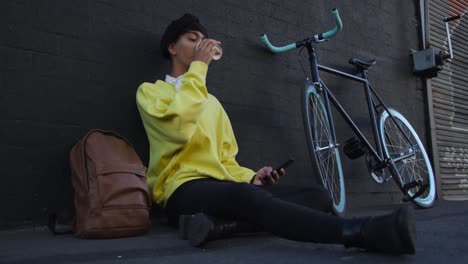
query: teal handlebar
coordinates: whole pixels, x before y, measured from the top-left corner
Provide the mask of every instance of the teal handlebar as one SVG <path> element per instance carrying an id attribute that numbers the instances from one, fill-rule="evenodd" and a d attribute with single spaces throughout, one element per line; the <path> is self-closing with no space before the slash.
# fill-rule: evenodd
<path id="1" fill-rule="evenodd" d="M 328 31 L 318 35 L 312 37 L 301 42 L 292 43 L 284 46 L 278 47 L 272 45 L 268 38 L 266 34 L 262 34 L 260 37 L 261 40 L 270 51 L 274 53 L 280 53 L 289 51 L 297 48 L 304 45 L 304 43 L 308 41 L 311 42 L 313 41 L 318 42 L 328 39 L 332 37 L 342 30 L 343 26 L 339 13 L 337 9 L 331 10 L 333 18 L 334 16 L 336 27 Z"/>
<path id="2" fill-rule="evenodd" d="M 335 19 L 336 27 L 334 28 L 333 29 L 321 34 L 324 39 L 326 39 L 330 38 L 335 35 L 342 30 L 343 26 L 339 13 L 337 9 L 332 9 L 331 12 Z"/>
<path id="3" fill-rule="evenodd" d="M 268 49 L 274 53 L 280 53 L 289 51 L 297 48 L 296 43 L 292 43 L 288 45 L 280 47 L 273 46 L 269 40 L 266 34 L 262 34 L 260 38 L 261 38 L 262 42 L 268 47 Z"/>

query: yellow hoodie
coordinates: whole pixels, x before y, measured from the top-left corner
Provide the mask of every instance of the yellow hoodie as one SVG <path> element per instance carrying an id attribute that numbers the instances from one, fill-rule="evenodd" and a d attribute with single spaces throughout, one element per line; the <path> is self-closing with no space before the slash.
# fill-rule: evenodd
<path id="1" fill-rule="evenodd" d="M 250 182 L 255 174 L 252 170 L 239 166 L 235 159 L 238 149 L 237 143 L 228 117 L 218 100 L 207 92 L 206 84 L 207 64 L 197 61 L 192 62 L 188 71 L 181 79 L 182 84 L 177 92 L 175 86 L 166 82 L 159 80 L 155 83 L 142 83 L 138 89 L 136 99 L 140 115 L 149 140 L 150 148 L 150 158 L 148 166 L 147 179 L 153 195 L 155 202 L 164 206 L 171 194 L 185 182 L 196 179 L 207 178 L 239 182 Z"/>

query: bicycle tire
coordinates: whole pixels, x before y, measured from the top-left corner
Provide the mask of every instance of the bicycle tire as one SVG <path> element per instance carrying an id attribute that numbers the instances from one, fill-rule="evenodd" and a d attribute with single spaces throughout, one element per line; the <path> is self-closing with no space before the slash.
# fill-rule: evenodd
<path id="1" fill-rule="evenodd" d="M 426 191 L 412 201 L 416 205 L 423 208 L 427 208 L 432 206 L 435 200 L 436 194 L 436 189 L 434 176 L 431 164 L 427 154 L 417 134 L 411 125 L 402 114 L 391 108 L 386 111 L 381 111 L 379 126 L 383 148 L 388 158 L 393 158 L 401 157 L 406 154 L 415 153 L 415 155 L 401 160 L 395 163 L 396 169 L 398 170 L 400 183 L 396 181 L 402 191 L 405 184 L 412 182 L 416 180 L 421 180 L 429 185 Z M 420 187 L 417 186 L 408 190 L 408 194 L 412 196 L 418 192 Z M 410 142 L 404 136 L 396 124 L 397 123 L 407 136 Z M 394 118 L 396 123 L 390 117 L 389 112 Z"/>
<path id="2" fill-rule="evenodd" d="M 309 154 L 311 159 L 315 174 L 321 180 L 319 181 L 328 192 L 333 201 L 333 205 L 332 212 L 336 215 L 342 216 L 345 212 L 346 200 L 346 196 L 344 180 L 339 152 L 331 137 L 330 126 L 327 116 L 326 109 L 319 93 L 311 82 L 307 82 L 302 94 L 302 99 L 303 121 L 308 147 Z"/>

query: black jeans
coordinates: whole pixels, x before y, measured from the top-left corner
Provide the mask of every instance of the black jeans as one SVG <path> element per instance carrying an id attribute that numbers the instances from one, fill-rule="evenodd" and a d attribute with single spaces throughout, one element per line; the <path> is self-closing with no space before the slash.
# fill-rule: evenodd
<path id="1" fill-rule="evenodd" d="M 203 212 L 211 216 L 241 221 L 248 222 L 270 233 L 283 238 L 299 241 L 306 241 L 322 243 L 341 243 L 343 219 L 329 214 L 332 205 L 331 200 L 327 192 L 321 186 L 305 187 L 281 186 L 281 184 L 270 186 L 256 186 L 251 184 L 222 181 L 211 179 L 201 179 L 187 182 L 178 188 L 171 196 L 166 205 L 166 211 L 171 223 L 176 223 L 179 215 Z"/>

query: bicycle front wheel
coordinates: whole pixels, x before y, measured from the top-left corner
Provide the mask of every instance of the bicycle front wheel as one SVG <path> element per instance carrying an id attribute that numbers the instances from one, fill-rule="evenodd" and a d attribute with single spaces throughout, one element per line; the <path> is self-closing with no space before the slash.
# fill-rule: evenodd
<path id="1" fill-rule="evenodd" d="M 316 175 L 320 177 L 320 182 L 329 193 L 333 201 L 333 213 L 337 215 L 343 215 L 345 210 L 346 195 L 345 194 L 345 187 L 340 157 L 337 145 L 332 134 L 326 109 L 323 100 L 313 84 L 307 82 L 303 94 L 302 103 L 304 127 L 310 156 Z"/>
<path id="2" fill-rule="evenodd" d="M 395 166 L 399 173 L 399 177 L 402 187 L 413 182 L 419 182 L 424 185 L 428 185 L 426 190 L 412 201 L 417 205 L 424 208 L 432 206 L 435 200 L 436 195 L 434 174 L 427 154 L 417 134 L 410 124 L 400 113 L 393 109 L 389 109 L 381 113 L 379 126 L 384 150 L 389 158 L 395 161 Z M 408 189 L 408 193 L 411 197 L 420 191 L 421 185 Z M 392 176 L 397 178 L 397 175 Z M 390 117 L 392 116 L 395 121 Z"/>

